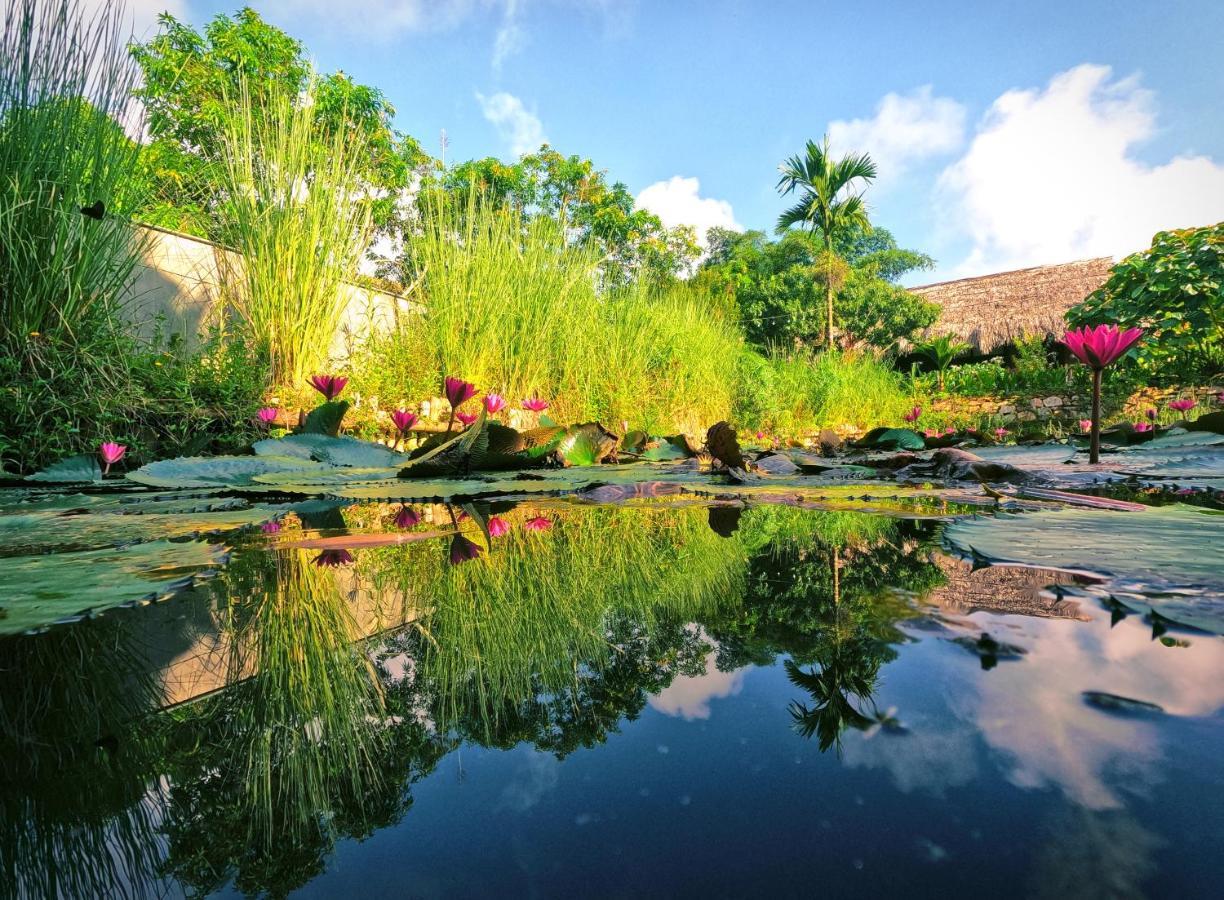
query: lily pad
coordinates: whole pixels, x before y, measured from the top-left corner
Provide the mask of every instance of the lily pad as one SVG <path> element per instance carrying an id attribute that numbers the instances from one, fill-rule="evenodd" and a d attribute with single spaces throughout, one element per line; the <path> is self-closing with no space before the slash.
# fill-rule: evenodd
<path id="1" fill-rule="evenodd" d="M 328 401 L 315 408 L 306 417 L 302 425 L 295 429 L 295 433 L 302 434 L 320 434 L 336 436 L 350 405 L 347 401 Z"/>
<path id="2" fill-rule="evenodd" d="M 129 481 L 155 487 L 180 488 L 213 488 L 222 489 L 253 484 L 253 476 L 275 472 L 295 470 L 304 473 L 325 468 L 320 463 L 286 456 L 219 456 L 215 457 L 184 457 L 159 461 L 145 465 L 127 476 Z"/>
<path id="3" fill-rule="evenodd" d="M 122 606 L 161 598 L 190 587 L 197 577 L 225 562 L 225 547 L 197 542 L 155 541 L 121 548 L 7 558 L 0 572 L 0 634 L 14 634 Z"/>
<path id="4" fill-rule="evenodd" d="M 334 466 L 372 468 L 403 466 L 410 457 L 383 445 L 346 436 L 335 436 L 323 434 L 302 433 L 289 435 L 281 439 L 268 439 L 255 443 L 252 448 L 257 455 L 291 457 L 317 461 Z"/>
<path id="5" fill-rule="evenodd" d="M 54 483 L 88 483 L 102 480 L 102 472 L 96 456 L 92 454 L 81 454 L 61 460 L 34 474 L 27 476 L 26 481 Z"/>
<path id="6" fill-rule="evenodd" d="M 857 446 L 881 450 L 920 450 L 925 449 L 926 443 L 923 437 L 910 429 L 896 428 L 877 428 L 868 432 L 856 444 Z"/>
<path id="7" fill-rule="evenodd" d="M 590 422 L 570 427 L 566 433 L 557 444 L 556 453 L 566 466 L 593 466 L 603 461 L 616 447 L 618 438 L 597 423 Z"/>

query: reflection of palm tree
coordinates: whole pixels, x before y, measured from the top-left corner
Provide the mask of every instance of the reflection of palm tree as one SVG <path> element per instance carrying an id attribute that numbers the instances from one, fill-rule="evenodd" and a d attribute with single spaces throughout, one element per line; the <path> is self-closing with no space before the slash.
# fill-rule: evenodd
<path id="1" fill-rule="evenodd" d="M 880 661 L 863 654 L 857 647 L 839 646 L 831 652 L 820 655 L 820 668 L 805 671 L 791 660 L 785 661 L 785 669 L 791 682 L 809 693 L 814 701 L 811 707 L 797 701 L 792 702 L 790 710 L 800 734 L 808 738 L 817 735 L 821 751 L 825 751 L 840 741 L 841 734 L 849 727 L 864 730 L 876 723 L 878 716 L 873 706 L 871 715 L 864 714 L 856 704 L 870 703 L 876 684 Z"/>

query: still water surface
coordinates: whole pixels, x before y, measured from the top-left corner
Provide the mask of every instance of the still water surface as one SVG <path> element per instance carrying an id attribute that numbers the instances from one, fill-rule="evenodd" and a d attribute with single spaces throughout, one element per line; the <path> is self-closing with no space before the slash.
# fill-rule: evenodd
<path id="1" fill-rule="evenodd" d="M 972 569 L 941 550 L 941 523 L 858 513 L 649 504 L 621 509 L 556 503 L 472 509 L 359 505 L 285 519 L 276 535 L 247 534 L 217 577 L 170 601 L 0 640 L 4 880 L 14 894 L 33 896 L 521 896 L 1219 896 L 1219 850 L 1224 840 L 1224 639 L 1154 624 L 1077 591 L 1071 576 L 1033 569 Z"/>

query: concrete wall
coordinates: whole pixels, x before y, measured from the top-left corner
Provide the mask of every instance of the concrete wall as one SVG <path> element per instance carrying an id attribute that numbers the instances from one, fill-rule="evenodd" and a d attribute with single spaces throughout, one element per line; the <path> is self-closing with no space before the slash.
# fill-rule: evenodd
<path id="1" fill-rule="evenodd" d="M 223 309 L 219 273 L 225 257 L 234 253 L 207 241 L 177 233 L 141 226 L 138 237 L 143 242 L 142 263 L 138 268 L 127 299 L 127 314 L 143 335 L 151 336 L 159 318 L 164 317 L 164 329 L 167 334 L 181 334 L 192 344 L 203 329 L 217 322 Z M 346 359 L 356 342 L 372 331 L 392 328 L 399 317 L 414 308 L 406 298 L 345 283 L 341 288 L 347 302 L 342 324 L 333 339 L 330 352 L 338 360 Z"/>

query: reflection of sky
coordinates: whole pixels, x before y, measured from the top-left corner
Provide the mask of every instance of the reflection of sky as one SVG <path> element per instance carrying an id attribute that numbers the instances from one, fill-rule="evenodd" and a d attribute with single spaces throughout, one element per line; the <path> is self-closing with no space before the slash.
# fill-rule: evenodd
<path id="1" fill-rule="evenodd" d="M 1078 805 L 1098 811 L 1124 806 L 1118 785 L 1145 794 L 1161 780 L 1162 740 L 1161 717 L 1110 714 L 1086 705 L 1082 691 L 1101 691 L 1158 704 L 1171 716 L 1205 716 L 1224 707 L 1224 641 L 1203 634 L 1190 637 L 1190 648 L 1168 648 L 1152 640 L 1148 626 L 1134 616 L 1110 630 L 1107 613 L 1091 607 L 1092 622 L 974 614 L 973 621 L 999 639 L 1028 649 L 1022 660 L 1001 662 L 993 671 L 981 672 L 977 658 L 929 636 L 886 669 L 880 703 L 897 703 L 910 734 L 900 739 L 877 735 L 869 741 L 853 736 L 845 743 L 845 761 L 852 766 L 887 769 L 900 789 L 937 792 L 973 778 L 974 743 L 980 739 L 1003 756 L 1006 778 L 1020 788 L 1056 787 Z M 913 678 L 920 674 L 926 689 L 914 690 Z M 907 662 L 917 670 L 911 677 Z"/>
<path id="2" fill-rule="evenodd" d="M 706 672 L 699 676 L 680 676 L 675 678 L 669 687 L 650 698 L 649 705 L 654 709 L 669 716 L 680 717 L 686 720 L 710 718 L 710 701 L 738 694 L 741 690 L 745 669 L 739 669 L 732 672 L 720 672 L 715 665 L 716 652 L 710 652 L 705 659 Z"/>

